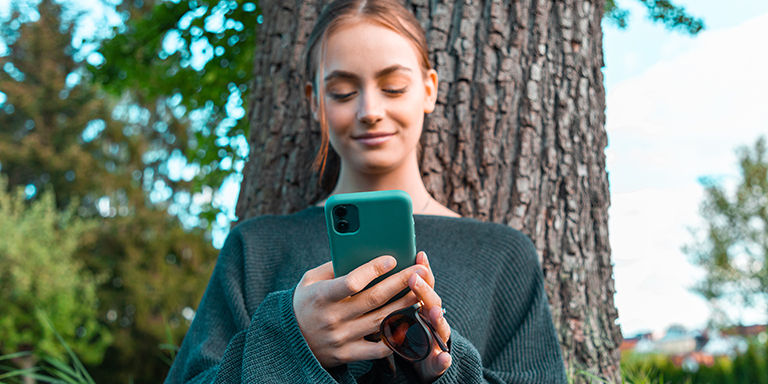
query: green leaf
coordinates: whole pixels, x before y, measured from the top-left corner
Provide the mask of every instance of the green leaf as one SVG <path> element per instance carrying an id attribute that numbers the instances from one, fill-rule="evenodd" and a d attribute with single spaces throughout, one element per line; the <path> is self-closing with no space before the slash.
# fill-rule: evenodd
<path id="1" fill-rule="evenodd" d="M 0 361 L 12 359 L 20 357 L 29 356 L 33 354 L 33 352 L 31 351 L 21 351 L 23 352 L 18 352 L 4 355 L 0 356 Z"/>
<path id="2" fill-rule="evenodd" d="M 42 317 L 45 319 L 48 326 L 53 332 L 58 340 L 65 348 L 70 358 L 75 365 L 76 370 L 75 375 L 78 379 L 82 378 L 84 383 L 95 384 L 94 380 L 92 378 L 76 355 L 56 329 L 53 326 L 46 314 L 40 310 L 38 310 Z"/>
<path id="3" fill-rule="evenodd" d="M 638 0 L 648 9 L 649 13 L 648 17 L 653 21 L 663 23 L 668 29 L 673 30 L 677 29 L 685 31 L 692 35 L 695 35 L 704 29 L 704 23 L 702 19 L 691 16 L 687 13 L 683 7 L 676 6 L 667 0 Z"/>
<path id="4" fill-rule="evenodd" d="M 67 364 L 59 360 L 49 357 L 44 357 L 43 360 L 49 364 L 62 374 L 65 374 L 72 377 L 79 377 L 78 373 Z"/>
<path id="5" fill-rule="evenodd" d="M 0 374 L 0 379 L 4 379 L 19 376 L 28 376 L 32 374 L 39 369 L 35 367 L 32 368 L 22 369 L 12 370 L 9 372 L 4 374 Z"/>
<path id="6" fill-rule="evenodd" d="M 176 351 L 177 352 L 179 351 L 180 347 L 173 344 L 168 344 L 164 343 L 159 345 L 159 348 L 162 350 Z"/>

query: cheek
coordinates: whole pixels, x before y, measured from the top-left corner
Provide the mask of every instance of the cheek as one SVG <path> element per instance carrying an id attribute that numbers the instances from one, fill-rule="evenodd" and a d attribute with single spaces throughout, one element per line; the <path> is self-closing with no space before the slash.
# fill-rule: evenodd
<path id="1" fill-rule="evenodd" d="M 400 126 L 408 129 L 409 131 L 418 136 L 421 131 L 424 118 L 423 101 L 421 103 L 419 97 L 410 97 L 406 99 L 398 100 L 397 104 L 391 109 L 392 113 L 392 117 Z"/>
<path id="2" fill-rule="evenodd" d="M 350 107 L 350 103 L 339 105 L 332 105 L 328 102 L 326 109 L 326 115 L 329 127 L 330 134 L 337 133 L 342 133 L 348 131 L 351 127 L 354 121 L 355 115 L 354 109 Z"/>

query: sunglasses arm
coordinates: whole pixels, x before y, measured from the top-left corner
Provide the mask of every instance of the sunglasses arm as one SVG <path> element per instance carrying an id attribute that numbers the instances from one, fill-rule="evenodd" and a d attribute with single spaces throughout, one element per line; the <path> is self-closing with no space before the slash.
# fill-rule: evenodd
<path id="1" fill-rule="evenodd" d="M 435 329 L 428 320 L 425 322 L 431 331 L 434 338 L 440 348 L 443 352 L 447 352 L 450 353 L 450 351 L 449 347 L 445 344 L 440 336 Z"/>

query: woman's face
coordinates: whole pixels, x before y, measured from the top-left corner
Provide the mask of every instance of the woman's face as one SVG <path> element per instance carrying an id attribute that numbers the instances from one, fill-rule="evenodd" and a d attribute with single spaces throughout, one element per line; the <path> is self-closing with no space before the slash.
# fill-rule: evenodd
<path id="1" fill-rule="evenodd" d="M 325 108 L 330 144 L 341 157 L 343 165 L 364 173 L 382 173 L 394 169 L 407 161 L 416 161 L 416 150 L 422 129 L 424 114 L 432 111 L 435 105 L 437 85 L 437 73 L 432 69 L 424 76 L 416 48 L 408 39 L 394 31 L 375 23 L 363 21 L 343 26 L 328 37 L 323 70 L 317 72 L 324 77 Z M 312 98 L 311 104 L 314 116 L 318 118 L 318 105 L 317 96 L 308 84 L 307 94 Z"/>

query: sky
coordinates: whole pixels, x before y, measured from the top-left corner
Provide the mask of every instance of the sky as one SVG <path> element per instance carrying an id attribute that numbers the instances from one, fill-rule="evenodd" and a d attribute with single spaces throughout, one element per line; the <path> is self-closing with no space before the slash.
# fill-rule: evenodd
<path id="1" fill-rule="evenodd" d="M 631 10 L 630 28 L 622 31 L 604 22 L 605 81 L 607 98 L 606 123 L 609 145 L 606 151 L 612 202 L 609 212 L 609 226 L 619 319 L 625 338 L 640 332 L 665 330 L 670 324 L 680 324 L 690 328 L 703 328 L 710 313 L 709 304 L 689 290 L 705 273 L 693 264 L 680 248 L 695 241 L 688 228 L 703 228 L 698 212 L 704 191 L 697 180 L 703 176 L 717 177 L 727 185 L 735 183 L 738 172 L 735 148 L 753 143 L 768 131 L 768 2 L 737 0 L 727 2 L 707 0 L 678 1 L 689 13 L 704 18 L 706 29 L 695 37 L 669 31 L 646 20 L 646 13 L 632 1 L 619 1 L 620 6 Z M 745 324 L 766 322 L 764 309 L 748 311 L 733 309 Z"/>
<path id="2" fill-rule="evenodd" d="M 709 304 L 688 289 L 703 277 L 703 271 L 691 264 L 680 248 L 694 240 L 688 228 L 701 228 L 698 210 L 704 192 L 697 180 L 704 175 L 718 177 L 726 183 L 735 181 L 737 172 L 735 148 L 753 144 L 759 135 L 768 133 L 768 38 L 768 0 L 730 0 L 725 7 L 721 0 L 675 0 L 691 14 L 704 19 L 706 29 L 695 37 L 671 31 L 646 19 L 647 13 L 637 0 L 618 0 L 618 5 L 631 11 L 629 28 L 622 30 L 604 21 L 605 88 L 607 96 L 606 125 L 609 141 L 606 151 L 611 193 L 609 225 L 619 321 L 625 338 L 640 332 L 662 331 L 672 324 L 680 324 L 690 328 L 702 328 L 710 314 Z M 219 191 L 219 203 L 232 216 L 239 191 L 239 182 L 226 182 Z M 766 323 L 765 310 L 739 312 L 744 323 Z M 95 5 L 99 0 L 79 0 L 79 4 L 97 14 L 106 11 Z M 221 247 L 226 231 L 214 232 L 214 245 Z M 8 0 L 0 0 L 0 14 L 7 8 Z"/>

